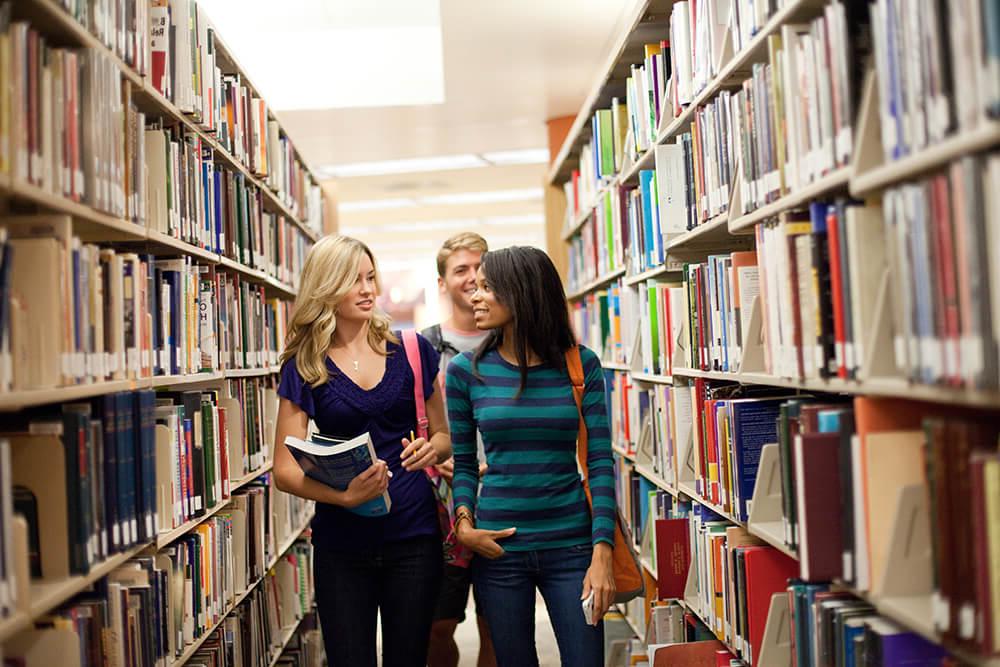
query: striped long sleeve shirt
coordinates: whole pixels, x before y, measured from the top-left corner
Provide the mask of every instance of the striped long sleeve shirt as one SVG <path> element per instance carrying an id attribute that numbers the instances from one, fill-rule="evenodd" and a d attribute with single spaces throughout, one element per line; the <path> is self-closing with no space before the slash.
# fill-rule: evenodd
<path id="1" fill-rule="evenodd" d="M 447 368 L 446 393 L 455 462 L 453 488 L 455 507 L 466 506 L 475 513 L 477 527 L 494 531 L 516 526 L 515 535 L 500 542 L 504 550 L 523 551 L 557 548 L 600 542 L 613 544 L 615 520 L 614 475 L 602 367 L 596 354 L 581 346 L 580 351 L 585 377 L 583 412 L 589 440 L 587 466 L 594 506 L 593 514 L 589 511 L 576 460 L 576 442 L 579 418 L 567 369 L 543 365 L 529 368 L 526 389 L 515 399 L 520 380 L 519 369 L 502 358 L 496 348 L 483 355 L 478 364 L 478 379 L 472 372 L 471 351 L 456 357 Z M 477 429 L 482 437 L 488 469 L 478 493 Z"/>

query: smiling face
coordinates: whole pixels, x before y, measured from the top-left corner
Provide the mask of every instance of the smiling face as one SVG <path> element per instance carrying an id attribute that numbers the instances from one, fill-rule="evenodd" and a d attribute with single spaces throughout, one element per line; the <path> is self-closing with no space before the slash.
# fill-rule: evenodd
<path id="1" fill-rule="evenodd" d="M 348 293 L 341 300 L 337 306 L 337 319 L 357 321 L 371 320 L 375 309 L 375 299 L 377 295 L 376 272 L 371 258 L 365 253 L 362 257 L 355 282 Z"/>
<path id="2" fill-rule="evenodd" d="M 462 248 L 452 253 L 446 262 L 445 275 L 438 278 L 439 285 L 444 293 L 448 294 L 454 308 L 469 311 L 473 310 L 472 297 L 476 290 L 476 275 L 481 263 L 482 252 Z"/>
<path id="3" fill-rule="evenodd" d="M 512 322 L 513 318 L 511 310 L 497 299 L 488 282 L 481 266 L 476 273 L 476 289 L 471 298 L 474 318 L 478 330 L 488 330 L 501 328 Z"/>

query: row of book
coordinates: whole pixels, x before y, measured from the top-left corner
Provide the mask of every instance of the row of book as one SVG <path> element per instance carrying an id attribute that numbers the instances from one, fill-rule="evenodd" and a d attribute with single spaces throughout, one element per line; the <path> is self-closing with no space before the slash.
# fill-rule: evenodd
<path id="1" fill-rule="evenodd" d="M 149 4 L 146 0 L 59 0 L 59 4 L 82 26 L 122 60 L 132 67 L 138 74 L 146 74 L 150 59 L 149 54 L 148 29 L 150 17 Z"/>
<path id="2" fill-rule="evenodd" d="M 222 219 L 243 213 L 228 208 L 221 180 L 242 172 L 221 167 L 229 159 L 215 154 L 222 150 L 259 178 L 292 213 L 315 231 L 321 230 L 322 196 L 262 100 L 240 83 L 238 75 L 223 77 L 214 63 L 214 51 L 203 42 L 181 43 L 193 32 L 206 38 L 207 23 L 194 2 L 183 0 L 171 3 L 149 0 L 149 4 L 126 2 L 120 4 L 147 10 L 166 52 L 154 51 L 153 84 L 164 79 L 158 75 L 175 39 L 176 71 L 178 90 L 206 89 L 196 98 L 178 100 L 180 110 L 200 126 L 198 133 L 177 126 L 168 132 L 161 129 L 175 120 L 167 115 L 154 117 L 144 88 L 132 84 L 109 53 L 96 49 L 69 49 L 50 46 L 46 35 L 21 18 L 17 4 L 0 4 L 0 68 L 11 85 L 0 89 L 0 171 L 56 195 L 82 202 L 111 215 L 160 230 L 169 220 L 172 229 L 183 215 L 207 230 L 202 237 L 221 234 Z M 214 247 L 208 238 L 200 238 L 202 247 Z M 164 132 L 173 139 L 172 153 L 169 140 L 164 148 Z M 141 27 L 143 36 L 150 31 L 149 21 Z"/>
<path id="3" fill-rule="evenodd" d="M 283 649 L 284 634 L 287 629 L 293 628 L 310 613 L 313 599 L 312 582 L 312 548 L 308 543 L 299 543 L 284 555 L 249 595 L 219 626 L 186 664 L 207 667 L 227 667 L 231 666 L 266 667 L 277 663 L 276 652 Z M 294 650 L 286 660 L 286 664 L 309 664 L 303 661 L 310 657 L 315 662 L 321 660 L 322 652 L 317 650 L 317 634 L 315 613 L 310 620 L 314 637 L 306 649 L 311 654 L 307 657 L 301 647 Z"/>
<path id="4" fill-rule="evenodd" d="M 235 494 L 229 508 L 207 519 L 183 539 L 151 556 L 136 556 L 96 582 L 92 592 L 85 593 L 53 612 L 30 629 L 16 635 L 5 644 L 5 658 L 24 665 L 95 665 L 111 663 L 133 667 L 171 664 L 195 642 L 200 644 L 188 664 L 223 665 L 271 665 L 296 624 L 312 608 L 312 548 L 308 542 L 295 542 L 285 554 L 268 555 L 264 548 L 269 522 L 265 516 L 268 488 L 264 480 Z"/>
<path id="5" fill-rule="evenodd" d="M 998 526 L 994 498 L 1000 478 L 999 432 L 985 414 L 966 411 L 959 416 L 933 404 L 861 397 L 853 401 L 782 397 L 779 390 L 761 387 L 748 388 L 696 379 L 688 386 L 660 387 L 644 391 L 613 384 L 612 400 L 626 401 L 616 409 L 628 423 L 614 423 L 614 432 L 638 463 L 647 465 L 661 481 L 753 527 L 753 495 L 760 475 L 781 479 L 781 515 L 758 520 L 781 522 L 773 537 L 798 554 L 799 566 L 796 576 L 807 582 L 839 581 L 878 597 L 891 594 L 886 573 L 907 564 L 890 560 L 897 529 L 910 530 L 910 521 L 922 522 L 931 538 L 933 580 L 923 581 L 911 572 L 912 595 L 925 594 L 934 604 L 933 628 L 952 646 L 975 652 L 994 653 L 1000 648 L 1000 624 L 994 611 L 996 591 L 1000 591 L 1000 569 L 989 554 Z M 922 490 L 929 502 L 910 518 L 899 505 L 902 491 L 911 485 Z M 759 470 L 765 446 L 776 446 L 777 469 Z M 646 527 L 642 506 L 632 519 L 635 529 Z M 655 488 L 642 480 L 636 488 L 641 498 Z"/>
<path id="6" fill-rule="evenodd" d="M 128 379 L 230 369 L 262 369 L 276 365 L 291 309 L 291 302 L 267 295 L 267 287 L 247 281 L 238 273 L 193 263 L 190 258 L 158 259 L 151 255 L 117 251 L 78 241 L 69 216 L 42 215 L 0 218 L 0 350 L 0 386 L 4 391 L 38 389 L 105 380 Z M 39 274 L 38 266 L 50 267 Z"/>
<path id="7" fill-rule="evenodd" d="M 637 483 L 633 464 L 616 457 L 618 479 L 631 477 L 632 484 L 618 485 L 619 505 L 634 513 L 636 506 L 647 506 L 633 545 L 653 578 L 648 598 L 629 605 L 630 618 L 640 637 L 631 641 L 628 650 L 641 664 L 658 665 L 714 664 L 729 666 L 761 665 L 768 624 L 780 626 L 772 631 L 779 640 L 791 634 L 791 665 L 886 665 L 912 664 L 934 666 L 959 664 L 941 647 L 879 614 L 871 604 L 828 582 L 813 583 L 802 580 L 796 561 L 701 504 Z M 787 596 L 788 614 L 771 618 L 770 608 L 775 596 Z"/>
<path id="8" fill-rule="evenodd" d="M 89 402 L 61 404 L 61 411 L 39 410 L 10 420 L 2 445 L 10 482 L 2 491 L 5 526 L 14 511 L 23 515 L 28 526 L 31 576 L 51 581 L 89 572 L 92 567 L 112 555 L 153 539 L 228 502 L 233 483 L 262 468 L 268 460 L 268 450 L 259 437 L 273 423 L 276 400 L 272 389 L 261 388 L 259 379 L 243 379 L 219 390 L 172 393 L 146 390 L 105 394 Z M 3 533 L 2 572 L 10 576 L 14 555 L 9 533 Z M 282 506 L 282 519 L 292 511 Z"/>
<path id="9" fill-rule="evenodd" d="M 972 131 L 1000 116 L 1000 10 L 989 0 L 964 0 L 954 3 L 941 3 L 924 0 L 913 6 L 890 0 L 870 2 L 870 17 L 877 78 L 882 147 L 886 161 L 897 160 L 959 133 Z"/>
<path id="10" fill-rule="evenodd" d="M 293 285 L 303 264 L 308 240 L 281 215 L 266 212 L 263 198 L 258 188 L 240 172 L 226 168 L 216 161 L 208 144 L 199 135 L 180 126 L 167 129 L 155 126 L 144 131 L 144 163 L 148 172 L 149 192 L 141 210 L 146 212 L 145 220 L 149 229 L 183 240 L 196 246 L 222 255 Z"/>

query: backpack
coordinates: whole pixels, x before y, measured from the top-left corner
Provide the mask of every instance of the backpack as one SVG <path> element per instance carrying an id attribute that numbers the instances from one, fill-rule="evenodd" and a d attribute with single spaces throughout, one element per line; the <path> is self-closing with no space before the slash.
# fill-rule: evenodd
<path id="1" fill-rule="evenodd" d="M 458 542 L 454 527 L 454 507 L 451 487 L 433 466 L 424 470 L 431 484 L 437 502 L 438 518 L 444 540 L 445 563 L 459 567 L 468 567 L 472 557 L 472 552 Z M 429 434 L 423 383 L 422 363 L 416 331 L 411 329 L 402 331 L 403 346 L 414 377 L 414 396 L 416 407 L 417 427 L 416 431 L 417 437 L 428 438 Z M 439 335 L 441 327 L 437 327 Z"/>

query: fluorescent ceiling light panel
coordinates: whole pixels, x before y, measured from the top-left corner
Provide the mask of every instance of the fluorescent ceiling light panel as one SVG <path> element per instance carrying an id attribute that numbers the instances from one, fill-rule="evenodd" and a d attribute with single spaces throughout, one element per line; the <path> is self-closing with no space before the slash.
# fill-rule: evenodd
<path id="1" fill-rule="evenodd" d="M 324 166 L 319 169 L 322 175 L 337 178 L 342 178 L 410 173 L 464 169 L 486 167 L 490 165 L 478 156 L 471 154 L 442 156 L 385 161 L 377 161 Z"/>
<path id="2" fill-rule="evenodd" d="M 483 223 L 490 226 L 510 226 L 540 224 L 544 224 L 544 216 L 540 213 L 535 214 L 500 216 L 493 216 L 487 217 L 482 220 Z"/>
<path id="3" fill-rule="evenodd" d="M 378 199 L 374 200 L 366 200 L 343 202 L 338 203 L 338 207 L 341 212 L 347 212 L 392 209 L 405 208 L 415 206 L 414 200 L 410 199 Z"/>
<path id="4" fill-rule="evenodd" d="M 483 153 L 482 157 L 492 164 L 501 166 L 508 165 L 537 164 L 544 164 L 548 162 L 550 158 L 548 148 L 537 148 L 535 149 L 530 149 L 507 151 Z"/>
<path id="5" fill-rule="evenodd" d="M 439 0 L 380 0 L 371 4 L 347 0 L 200 0 L 223 39 L 273 108 L 283 110 L 442 104 L 445 98 Z"/>
<path id="6" fill-rule="evenodd" d="M 526 189 L 499 190 L 493 191 L 457 193 L 431 196 L 418 198 L 421 204 L 438 205 L 454 205 L 488 203 L 495 203 L 538 200 L 542 199 L 543 193 L 542 188 L 528 188 Z"/>

